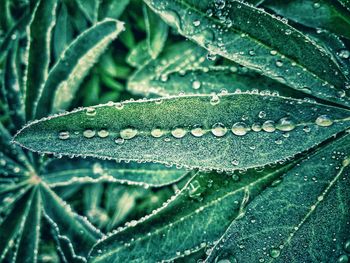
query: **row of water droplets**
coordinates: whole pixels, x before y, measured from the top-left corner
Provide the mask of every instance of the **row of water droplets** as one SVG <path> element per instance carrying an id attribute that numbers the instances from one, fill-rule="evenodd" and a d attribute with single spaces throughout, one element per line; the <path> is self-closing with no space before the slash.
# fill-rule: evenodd
<path id="1" fill-rule="evenodd" d="M 250 125 L 243 121 L 235 122 L 230 129 L 232 133 L 237 136 L 245 136 L 249 131 L 257 132 L 264 131 L 270 133 L 274 132 L 277 130 L 284 132 L 288 132 L 294 130 L 298 125 L 290 117 L 282 117 L 277 123 L 272 120 L 267 120 L 261 124 L 256 122 Z M 189 130 L 185 129 L 184 127 L 178 126 L 172 129 L 171 131 L 165 130 L 160 127 L 156 127 L 150 131 L 150 135 L 155 138 L 160 138 L 170 133 L 175 138 L 179 139 L 184 137 L 189 133 L 195 137 L 201 137 L 210 131 L 215 137 L 222 137 L 226 135 L 229 129 L 222 122 L 217 122 L 209 129 L 204 128 L 202 125 L 195 125 Z M 130 140 L 137 136 L 140 132 L 135 128 L 130 126 L 123 129 L 119 132 L 119 137 L 115 138 L 115 143 L 120 144 L 124 143 L 125 140 Z M 97 136 L 100 138 L 106 138 L 111 134 L 108 130 L 104 128 L 98 130 L 98 131 L 89 128 L 84 130 L 82 134 L 85 138 L 90 139 Z M 328 115 L 321 115 L 314 120 L 316 125 L 323 127 L 331 126 L 334 122 Z M 65 130 L 59 132 L 58 137 L 61 140 L 66 140 L 70 138 L 70 132 Z M 86 109 L 85 114 L 92 119 L 97 113 L 95 108 L 91 107 Z M 211 98 L 210 103 L 215 106 L 220 100 L 219 96 L 216 95 Z M 260 111 L 258 115 L 260 119 L 266 118 L 266 112 Z M 123 108 L 123 103 L 117 103 L 113 106 L 119 110 Z M 304 128 L 305 133 L 310 129 Z M 80 133 L 76 131 L 75 134 L 77 135 Z"/>

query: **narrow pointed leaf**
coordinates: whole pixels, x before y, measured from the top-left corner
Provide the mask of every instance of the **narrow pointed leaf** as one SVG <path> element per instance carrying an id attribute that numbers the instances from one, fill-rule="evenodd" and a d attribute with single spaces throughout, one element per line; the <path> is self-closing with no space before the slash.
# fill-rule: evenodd
<path id="1" fill-rule="evenodd" d="M 212 173 L 198 173 L 184 186 L 180 193 L 174 196 L 153 214 L 142 219 L 137 222 L 126 223 L 127 227 L 97 244 L 90 254 L 90 262 L 112 262 L 116 260 L 120 262 L 131 262 L 135 260 L 141 262 L 152 262 L 164 260 L 173 260 L 195 252 L 209 246 L 221 236 L 231 222 L 251 199 L 280 176 L 284 168 L 273 172 L 267 170 L 259 173 L 252 170 L 240 178 L 238 173 L 227 175 Z"/>
<path id="2" fill-rule="evenodd" d="M 249 204 L 241 217 L 233 222 L 219 242 L 213 249 L 209 258 L 205 262 L 217 262 L 221 260 L 244 262 L 287 262 L 291 259 L 295 262 L 342 262 L 349 242 L 350 233 L 349 224 L 350 202 L 349 151 L 350 135 L 346 136 L 332 143 L 301 162 L 287 173 L 280 184 L 273 188 L 269 188 Z"/>
<path id="3" fill-rule="evenodd" d="M 25 98 L 26 118 L 29 120 L 33 118 L 36 107 L 43 85 L 47 78 L 51 52 L 51 42 L 52 30 L 55 24 L 57 0 L 40 0 L 35 9 L 33 17 L 31 19 L 28 29 L 28 56 L 25 80 Z"/>
<path id="4" fill-rule="evenodd" d="M 60 60 L 55 65 L 50 72 L 42 92 L 38 105 L 38 109 L 36 113 L 37 118 L 47 115 L 48 112 L 62 110 L 69 106 L 82 80 L 106 48 L 117 36 L 123 29 L 123 23 L 116 20 L 109 19 L 98 23 L 85 31 L 70 44 L 63 54 Z"/>
<path id="5" fill-rule="evenodd" d="M 41 213 L 41 199 L 39 191 L 36 188 L 30 208 L 26 217 L 25 224 L 22 231 L 21 236 L 18 247 L 18 250 L 16 254 L 16 258 L 15 262 L 22 262 L 26 263 L 37 262 L 38 250 L 39 241 L 40 235 Z"/>
<path id="6" fill-rule="evenodd" d="M 337 34 L 345 37 L 350 39 L 350 13 L 346 10 L 337 4 L 336 1 L 325 0 L 321 0 L 316 2 L 312 0 L 307 0 L 281 1 L 272 0 L 264 2 L 264 7 L 268 7 L 280 15 L 287 18 L 310 27 L 326 29 Z"/>
<path id="7" fill-rule="evenodd" d="M 16 143 L 30 150 L 42 153 L 50 153 L 74 156 L 87 156 L 120 160 L 155 162 L 166 164 L 174 164 L 191 168 L 211 169 L 228 171 L 243 168 L 257 167 L 289 158 L 318 144 L 350 126 L 349 110 L 298 100 L 258 94 L 241 93 L 232 94 L 180 96 L 158 99 L 113 103 L 82 109 L 33 122 L 18 132 L 14 139 Z"/>
<path id="8" fill-rule="evenodd" d="M 143 8 L 143 13 L 145 18 L 145 22 L 147 35 L 147 41 L 148 51 L 151 56 L 153 59 L 157 57 L 162 50 L 164 46 L 167 39 L 168 33 L 168 25 L 156 14 L 151 10 L 150 10 L 148 6 L 144 5 Z"/>
<path id="9" fill-rule="evenodd" d="M 63 186 L 67 185 L 88 183 L 109 182 L 115 182 L 124 183 L 132 185 L 139 185 L 155 187 L 159 187 L 173 183 L 181 179 L 185 175 L 185 171 L 174 167 L 168 168 L 161 165 L 154 164 L 150 165 L 131 163 L 133 164 L 117 164 L 113 161 L 95 162 L 90 161 L 86 162 L 81 161 L 77 162 L 73 162 L 69 165 L 65 159 L 64 162 L 56 161 L 50 164 L 53 168 L 43 175 L 42 179 L 51 187 Z"/>
<path id="10" fill-rule="evenodd" d="M 7 103 L 13 123 L 18 126 L 22 126 L 25 120 L 24 111 L 24 107 L 23 98 L 20 86 L 19 78 L 20 78 L 18 73 L 16 59 L 16 54 L 18 46 L 18 42 L 16 42 L 13 47 L 8 53 L 5 65 L 4 80 L 4 94 L 6 95 Z"/>
<path id="11" fill-rule="evenodd" d="M 326 100 L 350 106 L 350 97 L 339 95 L 350 92 L 345 90 L 349 80 L 341 71 L 337 65 L 326 53 L 323 49 L 312 41 L 304 34 L 282 21 L 260 9 L 255 8 L 240 1 L 232 1 L 228 4 L 223 0 L 219 9 L 209 0 L 202 1 L 190 0 L 172 1 L 168 0 L 143 0 L 169 24 L 177 29 L 179 33 L 194 41 L 211 52 L 220 55 L 261 73 L 293 88 Z"/>
<path id="12" fill-rule="evenodd" d="M 73 212 L 68 204 L 67 204 L 45 185 L 42 185 L 41 192 L 43 202 L 44 214 L 53 229 L 53 231 L 65 257 L 84 261 L 83 260 L 93 245 L 102 235 L 100 231 L 95 228 L 85 219 Z"/>

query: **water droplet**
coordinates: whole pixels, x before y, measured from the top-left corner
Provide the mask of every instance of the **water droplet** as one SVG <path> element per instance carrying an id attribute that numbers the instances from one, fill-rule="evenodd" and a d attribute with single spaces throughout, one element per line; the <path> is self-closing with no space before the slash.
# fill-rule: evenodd
<path id="1" fill-rule="evenodd" d="M 276 50 L 272 50 L 271 49 L 270 54 L 274 56 L 277 55 L 277 51 Z"/>
<path id="2" fill-rule="evenodd" d="M 275 129 L 275 122 L 271 120 L 267 120 L 269 121 L 265 121 L 263 124 L 262 129 L 267 132 L 271 132 L 270 133 L 275 131 L 276 127 Z"/>
<path id="3" fill-rule="evenodd" d="M 344 245 L 344 250 L 349 253 L 350 253 L 350 239 L 346 241 Z"/>
<path id="4" fill-rule="evenodd" d="M 94 137 L 96 133 L 95 131 L 90 129 L 86 129 L 85 131 L 84 129 L 83 136 L 86 138 L 92 138 Z"/>
<path id="5" fill-rule="evenodd" d="M 333 124 L 333 120 L 330 117 L 326 115 L 322 115 L 320 116 L 316 119 L 315 123 L 319 126 L 325 127 L 330 126 Z"/>
<path id="6" fill-rule="evenodd" d="M 258 132 L 262 130 L 262 128 L 260 124 L 259 123 L 255 123 L 252 125 L 252 129 L 254 132 Z"/>
<path id="7" fill-rule="evenodd" d="M 295 124 L 292 120 L 287 117 L 283 117 L 285 118 L 281 118 L 278 123 L 277 122 L 276 128 L 281 131 L 290 131 L 294 129 L 295 129 L 296 125 Z"/>
<path id="8" fill-rule="evenodd" d="M 292 30 L 290 29 L 286 29 L 285 32 L 286 35 L 290 35 L 292 32 Z"/>
<path id="9" fill-rule="evenodd" d="M 234 124 L 233 125 L 231 130 L 233 134 L 240 136 L 242 136 L 246 134 L 249 128 L 248 127 L 244 122 L 238 122 Z"/>
<path id="10" fill-rule="evenodd" d="M 212 134 L 218 137 L 222 137 L 223 136 L 227 133 L 227 128 L 223 125 L 225 124 L 219 123 L 217 123 L 213 125 L 211 130 Z"/>
<path id="11" fill-rule="evenodd" d="M 211 61 L 215 61 L 217 57 L 218 56 L 214 53 L 209 52 L 206 57 L 207 57 L 207 60 Z"/>
<path id="12" fill-rule="evenodd" d="M 210 104 L 212 105 L 216 105 L 220 102 L 220 98 L 219 97 L 217 94 L 213 94 L 210 100 Z"/>
<path id="13" fill-rule="evenodd" d="M 161 129 L 158 127 L 153 129 L 152 128 L 151 134 L 153 137 L 158 138 L 163 136 L 165 132 Z"/>
<path id="14" fill-rule="evenodd" d="M 200 137 L 204 135 L 205 133 L 205 132 L 201 126 L 197 125 L 191 130 L 191 134 L 196 137 Z"/>
<path id="15" fill-rule="evenodd" d="M 104 138 L 108 137 L 109 133 L 106 129 L 102 129 L 97 132 L 99 133 L 97 133 L 100 138 Z"/>
<path id="16" fill-rule="evenodd" d="M 125 140 L 123 138 L 119 138 L 119 137 L 115 139 L 115 143 L 119 144 L 123 144 Z"/>
<path id="17" fill-rule="evenodd" d="M 138 133 L 137 129 L 133 128 L 134 127 L 130 127 L 125 129 L 124 129 L 120 131 L 120 134 L 121 138 L 129 140 L 130 139 L 134 138 L 137 134 Z"/>
<path id="18" fill-rule="evenodd" d="M 192 84 L 192 88 L 196 90 L 200 88 L 201 86 L 201 82 L 197 80 L 195 81 L 193 81 Z"/>
<path id="19" fill-rule="evenodd" d="M 266 112 L 264 111 L 260 111 L 258 115 L 260 119 L 261 118 L 265 118 L 266 116 Z"/>
<path id="20" fill-rule="evenodd" d="M 70 135 L 68 131 L 62 131 L 60 132 L 59 133 L 58 139 L 59 138 L 61 140 L 65 140 L 69 139 Z"/>
<path id="21" fill-rule="evenodd" d="M 346 59 L 348 59 L 350 56 L 350 51 L 346 50 L 341 50 L 339 53 L 339 57 Z"/>
<path id="22" fill-rule="evenodd" d="M 280 250 L 276 248 L 273 248 L 272 250 L 271 248 L 270 255 L 272 258 L 278 258 L 280 255 Z"/>
<path id="23" fill-rule="evenodd" d="M 178 127 L 174 129 L 171 132 L 172 136 L 176 138 L 182 138 L 186 135 L 187 131 L 185 129 Z"/>
<path id="24" fill-rule="evenodd" d="M 224 8 L 226 4 L 226 0 L 215 0 L 214 4 L 215 8 L 219 9 L 223 9 Z"/>
<path id="25" fill-rule="evenodd" d="M 283 66 L 283 62 L 281 60 L 277 60 L 276 63 L 277 68 L 278 67 L 282 67 Z"/>
<path id="26" fill-rule="evenodd" d="M 239 164 L 239 160 L 236 159 L 231 162 L 234 166 L 240 165 Z"/>
<path id="27" fill-rule="evenodd" d="M 115 104 L 115 108 L 119 110 L 123 109 L 124 105 L 123 103 L 119 102 Z"/>
<path id="28" fill-rule="evenodd" d="M 92 107 L 90 107 L 86 109 L 86 115 L 90 117 L 92 117 L 96 115 L 96 109 Z"/>
<path id="29" fill-rule="evenodd" d="M 193 20 L 193 25 L 196 27 L 198 27 L 200 24 L 201 23 L 200 20 L 195 20 L 194 22 Z"/>
<path id="30" fill-rule="evenodd" d="M 311 130 L 312 129 L 308 126 L 304 126 L 303 131 L 307 133 L 309 133 Z"/>
<path id="31" fill-rule="evenodd" d="M 280 139 L 276 139 L 275 142 L 277 145 L 280 145 L 284 142 Z"/>
<path id="32" fill-rule="evenodd" d="M 317 9 L 321 7 L 319 6 L 321 6 L 319 2 L 315 2 L 313 5 L 314 8 Z"/>

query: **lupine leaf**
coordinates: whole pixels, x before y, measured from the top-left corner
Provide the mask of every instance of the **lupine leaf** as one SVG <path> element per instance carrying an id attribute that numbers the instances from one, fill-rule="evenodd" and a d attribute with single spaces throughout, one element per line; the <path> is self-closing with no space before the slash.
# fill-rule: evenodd
<path id="1" fill-rule="evenodd" d="M 339 8 L 335 1 L 325 0 L 321 0 L 316 2 L 312 0 L 307 0 L 281 1 L 271 0 L 269 1 L 265 1 L 264 6 L 269 8 L 281 15 L 296 22 L 303 24 L 310 27 L 326 29 L 337 34 L 345 37 L 350 38 L 350 13 L 342 8 Z"/>
<path id="2" fill-rule="evenodd" d="M 64 52 L 61 58 L 55 65 L 50 72 L 42 92 L 38 105 L 38 109 L 36 113 L 37 118 L 45 115 L 52 110 L 56 111 L 64 109 L 69 105 L 82 80 L 102 53 L 111 42 L 123 29 L 123 23 L 116 20 L 107 19 L 99 23 L 85 31 L 77 38 L 72 42 Z"/>
<path id="3" fill-rule="evenodd" d="M 131 163 L 133 164 L 117 164 L 112 161 L 95 162 L 89 161 L 81 161 L 69 162 L 65 159 L 62 161 L 58 160 L 50 163 L 48 170 L 42 177 L 45 182 L 51 187 L 63 186 L 67 185 L 88 183 L 105 182 L 113 182 L 124 183 L 132 185 L 141 185 L 146 186 L 159 187 L 173 183 L 181 179 L 185 175 L 185 171 L 174 167 L 170 168 L 165 168 L 164 166 L 155 164 L 149 165 Z"/>
<path id="4" fill-rule="evenodd" d="M 158 0 L 143 0 L 170 25 L 176 28 L 179 33 L 194 41 L 211 52 L 220 55 L 261 73 L 293 88 L 323 99 L 350 106 L 350 98 L 342 95 L 347 93 L 348 79 L 341 71 L 335 62 L 328 56 L 324 50 L 308 38 L 307 36 L 286 23 L 262 10 L 239 1 L 232 1 L 226 5 L 226 1 L 218 1 L 213 3 L 209 1 L 185 0 L 168 1 Z"/>
<path id="5" fill-rule="evenodd" d="M 162 50 L 165 44 L 168 34 L 168 27 L 166 23 L 157 15 L 151 10 L 150 10 L 148 6 L 144 5 L 143 7 L 143 11 L 145 19 L 146 30 L 147 34 L 147 41 L 148 51 L 151 56 L 154 60 L 158 55 Z"/>
<path id="6" fill-rule="evenodd" d="M 76 0 L 79 7 L 91 23 L 95 24 L 97 21 L 100 2 L 99 0 Z"/>
<path id="7" fill-rule="evenodd" d="M 158 210 L 152 214 L 136 222 L 130 222 L 126 224 L 127 227 L 97 244 L 90 254 L 90 262 L 112 262 L 116 260 L 120 262 L 130 262 L 134 260 L 145 262 L 152 262 L 164 260 L 174 260 L 193 253 L 210 245 L 220 237 L 231 222 L 254 196 L 279 177 L 285 168 L 272 172 L 268 170 L 259 173 L 253 169 L 240 177 L 238 172 L 229 175 L 212 173 L 198 173 L 187 183 L 179 193 L 174 196 Z"/>
<path id="8" fill-rule="evenodd" d="M 285 174 L 280 184 L 273 188 L 268 188 L 247 206 L 239 219 L 233 221 L 231 225 L 213 250 L 207 262 L 217 262 L 221 260 L 244 262 L 286 262 L 291 259 L 296 262 L 344 262 L 344 248 L 348 249 L 345 244 L 350 241 L 349 217 L 350 209 L 349 202 L 350 194 L 348 190 L 350 185 L 349 169 L 350 159 L 349 151 L 350 135 L 346 136 L 332 143 L 310 156 Z"/>
<path id="9" fill-rule="evenodd" d="M 43 86 L 47 78 L 50 60 L 51 50 L 50 43 L 52 34 L 52 30 L 55 24 L 57 0 L 42 0 L 38 2 L 28 28 L 28 56 L 25 80 L 25 103 L 26 117 L 29 121 L 33 118 L 37 103 Z"/>
<path id="10" fill-rule="evenodd" d="M 257 167 L 289 158 L 318 144 L 350 126 L 348 110 L 309 102 L 281 97 L 247 93 L 225 94 L 215 95 L 176 96 L 162 99 L 145 100 L 120 103 L 110 103 L 94 107 L 79 109 L 72 112 L 50 117 L 31 123 L 18 132 L 13 141 L 33 151 L 74 156 L 87 156 L 119 160 L 155 162 L 166 164 L 174 164 L 191 168 L 210 169 L 230 171 L 235 169 Z"/>

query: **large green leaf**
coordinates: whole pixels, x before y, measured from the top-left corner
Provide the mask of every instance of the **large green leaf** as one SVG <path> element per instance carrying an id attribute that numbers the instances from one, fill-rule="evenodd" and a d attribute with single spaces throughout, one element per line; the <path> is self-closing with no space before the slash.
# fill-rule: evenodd
<path id="1" fill-rule="evenodd" d="M 135 221 L 130 222 L 121 230 L 98 243 L 93 249 L 90 255 L 89 262 L 131 262 L 158 262 L 162 260 L 174 260 L 191 254 L 213 244 L 224 232 L 227 227 L 251 199 L 280 176 L 287 167 L 274 170 L 268 169 L 258 172 L 253 169 L 242 175 L 238 172 L 232 174 L 198 173 L 175 195 L 159 209 L 150 215 Z"/>
<path id="2" fill-rule="evenodd" d="M 187 173 L 183 170 L 174 168 L 176 167 L 167 168 L 161 165 L 154 164 L 150 165 L 131 163 L 133 164 L 117 164 L 112 161 L 95 162 L 89 161 L 83 161 L 79 160 L 74 162 L 64 159 L 51 162 L 46 173 L 41 176 L 44 181 L 51 187 L 63 186 L 75 184 L 93 183 L 100 182 L 121 183 L 133 185 L 139 185 L 149 187 L 159 187 L 174 183 L 182 178 Z"/>
<path id="3" fill-rule="evenodd" d="M 192 0 L 143 0 L 168 23 L 176 28 L 179 33 L 194 41 L 211 52 L 232 60 L 289 86 L 320 98 L 350 106 L 349 97 L 345 96 L 348 92 L 346 88 L 349 84 L 347 77 L 343 74 L 335 61 L 327 55 L 325 51 L 304 34 L 289 25 L 284 21 L 261 10 L 240 1 L 232 1 L 228 3 L 224 1 L 214 2 L 207 0 L 202 1 Z"/>
<path id="4" fill-rule="evenodd" d="M 67 48 L 50 72 L 47 80 L 43 88 L 36 113 L 37 118 L 47 115 L 48 112 L 62 110 L 69 106 L 81 82 L 90 69 L 95 63 L 102 53 L 124 28 L 123 23 L 116 20 L 106 19 L 85 31 L 74 40 Z"/>
<path id="5" fill-rule="evenodd" d="M 350 202 L 350 193 L 349 189 L 350 183 L 349 171 L 350 157 L 349 153 L 350 135 L 346 136 L 313 154 L 285 174 L 280 184 L 273 188 L 268 188 L 242 211 L 241 217 L 233 222 L 219 242 L 213 249 L 209 259 L 205 262 L 218 262 L 223 259 L 232 262 L 287 262 L 291 260 L 295 262 L 347 262 L 345 252 L 349 252 L 350 233 L 349 224 Z"/>
<path id="6" fill-rule="evenodd" d="M 70 113 L 66 113 L 32 122 L 17 133 L 13 141 L 28 149 L 41 153 L 50 153 L 73 156 L 87 156 L 129 161 L 155 162 L 192 168 L 223 170 L 229 171 L 237 169 L 254 167 L 285 160 L 318 144 L 350 126 L 349 111 L 343 109 L 300 100 L 290 99 L 282 97 L 249 93 L 182 96 L 118 103 L 111 103 L 93 107 L 78 109 Z"/>
<path id="7" fill-rule="evenodd" d="M 264 6 L 270 8 L 278 14 L 292 20 L 310 27 L 319 28 L 323 28 L 342 36 L 350 38 L 350 16 L 349 12 L 342 8 L 340 8 L 336 1 L 328 0 L 318 0 L 320 1 L 306 0 L 280 1 L 275 0 L 268 0 L 270 1 L 265 1 Z"/>
<path id="8" fill-rule="evenodd" d="M 27 66 L 25 80 L 25 100 L 26 118 L 29 120 L 33 118 L 37 102 L 39 98 L 41 90 L 47 78 L 51 53 L 51 45 L 50 47 L 52 31 L 56 21 L 56 12 L 57 0 L 40 0 L 37 5 L 34 11 L 34 14 L 30 22 L 28 29 L 28 43 Z"/>

